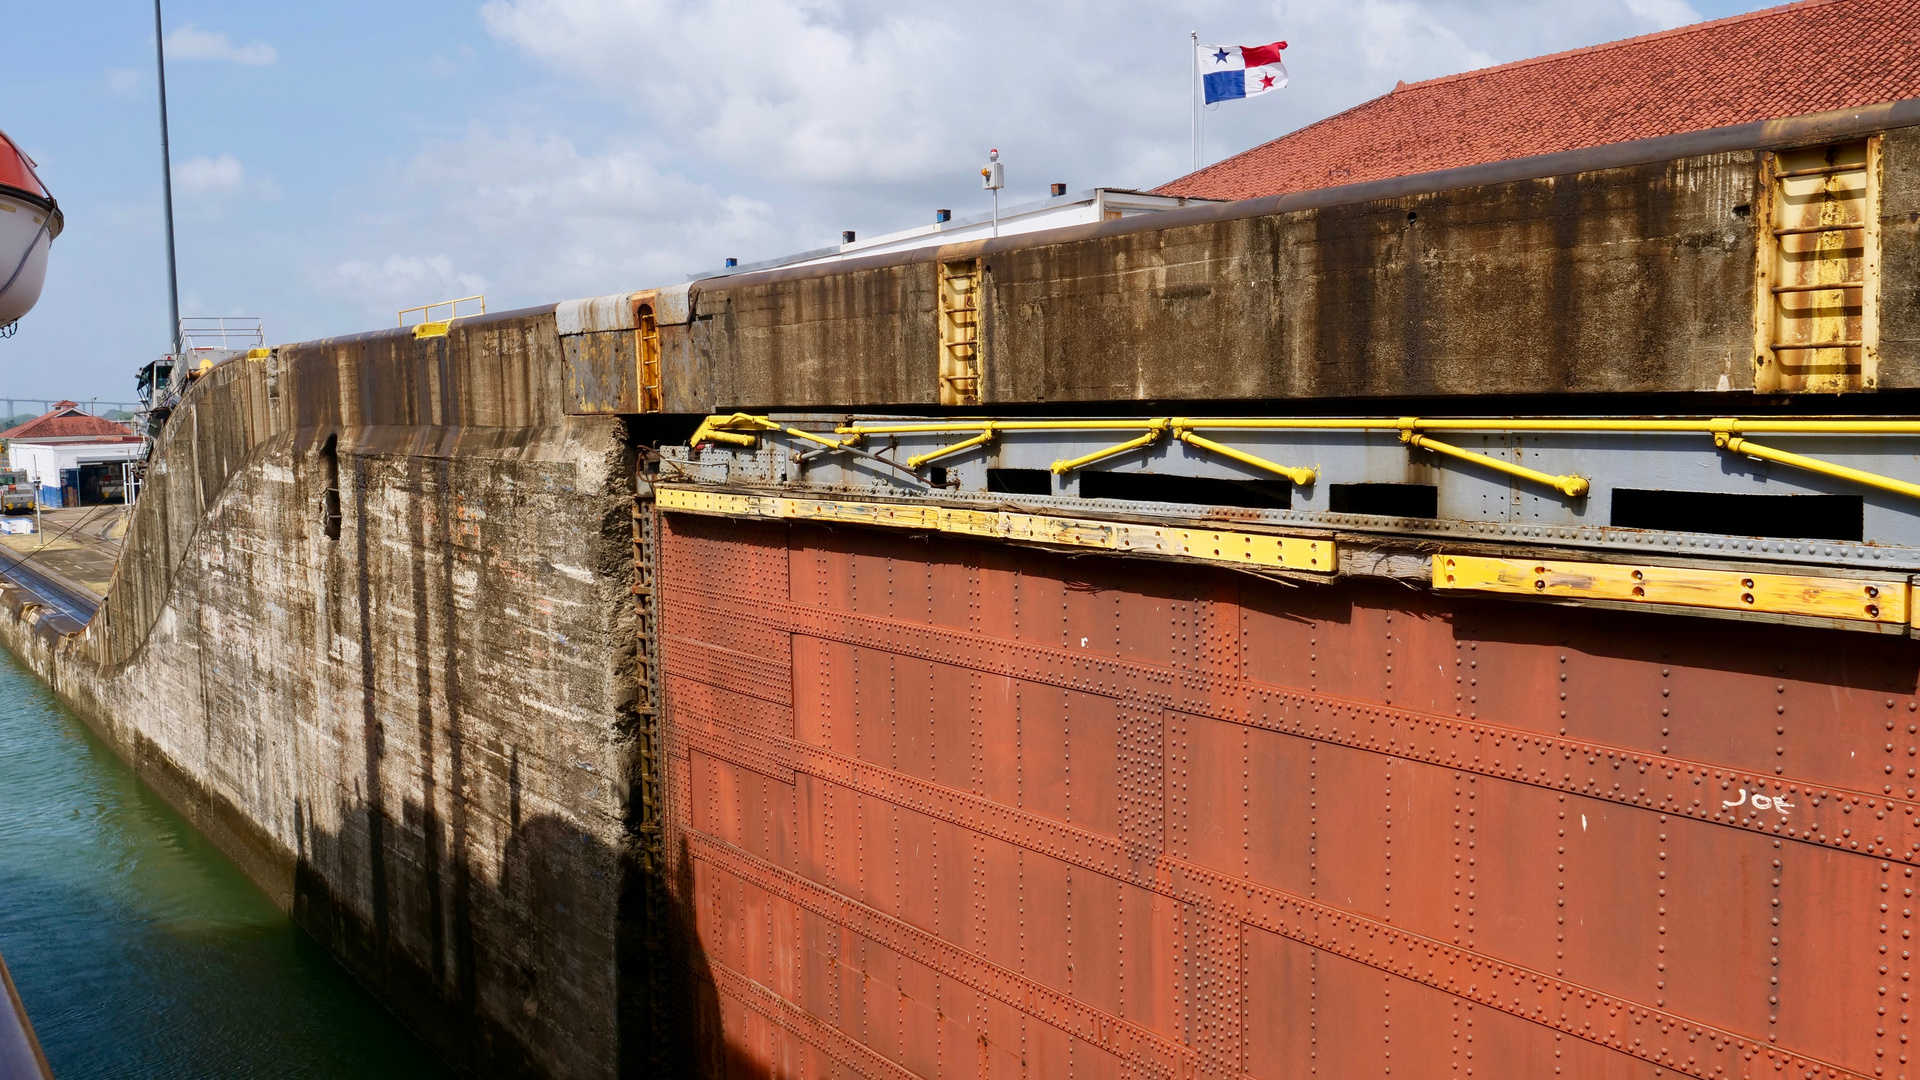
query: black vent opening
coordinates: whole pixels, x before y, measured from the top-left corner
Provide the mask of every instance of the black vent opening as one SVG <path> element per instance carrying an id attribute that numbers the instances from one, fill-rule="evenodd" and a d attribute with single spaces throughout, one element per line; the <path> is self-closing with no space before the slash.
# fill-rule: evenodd
<path id="1" fill-rule="evenodd" d="M 1047 469 L 988 468 L 987 473 L 987 491 L 995 493 L 1036 496 L 1052 495 L 1051 474 Z"/>
<path id="2" fill-rule="evenodd" d="M 320 451 L 324 475 L 324 487 L 322 492 L 320 512 L 324 535 L 330 540 L 337 540 L 340 534 L 342 519 L 340 492 L 340 481 L 336 434 L 329 434 Z"/>
<path id="3" fill-rule="evenodd" d="M 1286 480 L 1230 480 L 1129 472 L 1087 471 L 1080 476 L 1080 495 L 1084 498 L 1176 503 L 1256 509 L 1290 509 L 1292 484 Z"/>
<path id="4" fill-rule="evenodd" d="M 1617 488 L 1612 491 L 1611 524 L 1615 527 L 1772 538 L 1859 541 L 1864 538 L 1863 497 L 1847 495 L 1761 495 Z"/>
<path id="5" fill-rule="evenodd" d="M 1330 484 L 1329 500 L 1331 512 L 1339 513 L 1376 515 L 1428 519 L 1437 519 L 1437 485 L 1393 483 Z"/>

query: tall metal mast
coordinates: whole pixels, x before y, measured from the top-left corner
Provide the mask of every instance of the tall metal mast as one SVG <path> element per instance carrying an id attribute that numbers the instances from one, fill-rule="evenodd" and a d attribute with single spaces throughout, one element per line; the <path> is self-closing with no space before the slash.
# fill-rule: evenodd
<path id="1" fill-rule="evenodd" d="M 161 0 L 154 0 L 156 43 L 156 56 L 158 76 L 161 145 L 163 164 L 163 182 L 168 279 L 171 321 L 169 334 L 172 352 L 177 355 L 182 351 L 177 276 L 173 205 L 171 190 L 170 157 L 164 59 L 164 40 L 162 28 Z"/>

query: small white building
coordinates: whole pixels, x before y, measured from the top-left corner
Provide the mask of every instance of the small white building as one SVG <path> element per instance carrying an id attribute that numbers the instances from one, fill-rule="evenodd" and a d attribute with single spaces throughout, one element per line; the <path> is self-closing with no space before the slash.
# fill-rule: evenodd
<path id="1" fill-rule="evenodd" d="M 1039 201 L 1006 206 L 996 214 L 989 212 L 956 219 L 940 210 L 932 224 L 781 257 L 689 275 L 689 280 L 733 275 L 776 268 L 818 264 L 918 248 L 924 248 L 1126 218 L 1215 201 L 1201 198 L 1159 195 L 1117 188 L 1097 188 L 1068 194 L 1062 185 L 1054 185 L 1061 193 Z"/>
<path id="2" fill-rule="evenodd" d="M 47 414 L 0 433 L 7 446 L 9 467 L 26 471 L 29 481 L 37 488 L 42 505 L 52 507 L 124 502 L 123 463 L 141 459 L 144 441 L 124 424 L 86 413 L 75 401 L 60 401 Z"/>

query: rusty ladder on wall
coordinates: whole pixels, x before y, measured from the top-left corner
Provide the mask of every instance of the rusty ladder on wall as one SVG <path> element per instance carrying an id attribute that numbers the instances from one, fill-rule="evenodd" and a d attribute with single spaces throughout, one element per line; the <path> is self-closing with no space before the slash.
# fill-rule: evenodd
<path id="1" fill-rule="evenodd" d="M 634 338 L 636 351 L 637 407 L 639 412 L 658 412 L 662 410 L 661 369 L 661 344 L 657 321 L 652 304 L 636 305 Z"/>
<path id="2" fill-rule="evenodd" d="M 657 523 L 652 487 L 644 472 L 646 458 L 636 460 L 631 515 L 633 581 L 629 588 L 635 604 L 635 736 L 640 764 L 633 794 L 639 806 L 636 849 L 644 922 L 642 942 L 646 966 L 648 1058 L 657 1070 L 670 1062 L 672 1004 L 667 1001 L 669 951 L 664 932 L 670 903 L 665 878 L 664 824 L 660 673 L 655 563 Z M 645 329 L 654 327 L 650 309 L 645 309 Z"/>
<path id="3" fill-rule="evenodd" d="M 1760 234 L 1756 297 L 1755 388 L 1762 392 L 1837 392 L 1875 389 L 1879 268 L 1879 137 L 1762 154 L 1762 180 L 1755 217 Z"/>
<path id="4" fill-rule="evenodd" d="M 970 406 L 980 404 L 979 307 L 980 263 L 976 260 L 941 263 L 939 285 L 939 404 Z"/>

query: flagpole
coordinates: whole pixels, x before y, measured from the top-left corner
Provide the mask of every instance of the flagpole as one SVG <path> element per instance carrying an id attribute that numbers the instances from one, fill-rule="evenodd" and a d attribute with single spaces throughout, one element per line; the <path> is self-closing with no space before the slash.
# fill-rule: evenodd
<path id="1" fill-rule="evenodd" d="M 156 67 L 158 78 L 160 136 L 163 164 L 162 176 L 170 308 L 172 319 L 169 336 L 171 354 L 178 355 L 184 351 L 180 328 L 173 204 L 171 189 L 171 175 L 164 60 L 164 44 L 161 9 L 161 0 L 154 0 L 156 43 Z"/>
<path id="2" fill-rule="evenodd" d="M 1190 32 L 1193 73 L 1192 78 L 1193 101 L 1192 130 L 1194 168 L 1197 172 L 1201 166 L 1200 127 L 1200 74 L 1198 60 L 1197 31 Z"/>

